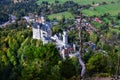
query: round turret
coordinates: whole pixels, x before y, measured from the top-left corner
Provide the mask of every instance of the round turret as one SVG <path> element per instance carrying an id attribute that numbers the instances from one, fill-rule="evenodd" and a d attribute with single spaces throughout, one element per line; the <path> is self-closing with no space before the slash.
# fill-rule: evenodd
<path id="1" fill-rule="evenodd" d="M 43 16 L 41 16 L 41 19 L 42 23 L 45 23 L 45 20 Z"/>
<path id="2" fill-rule="evenodd" d="M 63 34 L 63 42 L 64 44 L 68 44 L 68 36 L 66 31 L 64 31 Z"/>

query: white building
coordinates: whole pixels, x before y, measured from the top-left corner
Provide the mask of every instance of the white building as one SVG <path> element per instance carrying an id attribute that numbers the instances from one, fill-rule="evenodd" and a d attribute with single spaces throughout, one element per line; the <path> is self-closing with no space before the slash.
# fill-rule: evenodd
<path id="1" fill-rule="evenodd" d="M 36 20 L 33 24 L 33 29 L 32 27 L 33 31 L 33 39 L 40 39 L 44 42 L 42 43 L 46 42 L 44 43 L 48 42 L 48 38 L 50 38 L 52 36 L 51 25 L 50 23 L 45 21 L 43 17 L 37 19 Z"/>

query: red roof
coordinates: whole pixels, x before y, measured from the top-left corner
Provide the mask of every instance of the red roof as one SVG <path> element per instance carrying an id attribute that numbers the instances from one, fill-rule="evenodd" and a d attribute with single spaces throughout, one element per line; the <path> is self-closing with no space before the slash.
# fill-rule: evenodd
<path id="1" fill-rule="evenodd" d="M 94 21 L 100 23 L 102 22 L 99 18 L 95 18 Z"/>

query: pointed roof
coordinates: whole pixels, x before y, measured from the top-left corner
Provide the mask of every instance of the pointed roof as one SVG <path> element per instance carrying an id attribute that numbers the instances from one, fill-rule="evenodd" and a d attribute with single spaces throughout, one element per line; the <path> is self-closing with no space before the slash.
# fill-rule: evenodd
<path id="1" fill-rule="evenodd" d="M 46 31 L 47 30 L 51 30 L 51 24 L 49 22 L 43 23 L 45 24 L 41 23 L 35 22 L 33 24 L 33 28 L 34 28 L 38 29 L 38 25 L 39 25 L 41 29 Z"/>

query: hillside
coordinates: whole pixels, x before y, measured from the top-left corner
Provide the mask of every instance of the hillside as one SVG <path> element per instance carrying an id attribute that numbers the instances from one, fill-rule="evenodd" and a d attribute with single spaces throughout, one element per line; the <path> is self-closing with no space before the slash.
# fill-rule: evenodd
<path id="1" fill-rule="evenodd" d="M 74 18 L 74 16 L 69 12 L 62 12 L 60 13 L 48 15 L 48 18 L 51 19 L 57 18 L 55 19 L 60 20 L 64 17 L 67 19 L 72 18 Z"/>
<path id="2" fill-rule="evenodd" d="M 111 80 L 109 79 L 116 80 L 120 80 L 119 75 L 120 77 L 120 7 L 120 0 L 1 0 L 0 3 L 0 80 Z M 11 2 L 14 1 L 15 3 Z"/>

